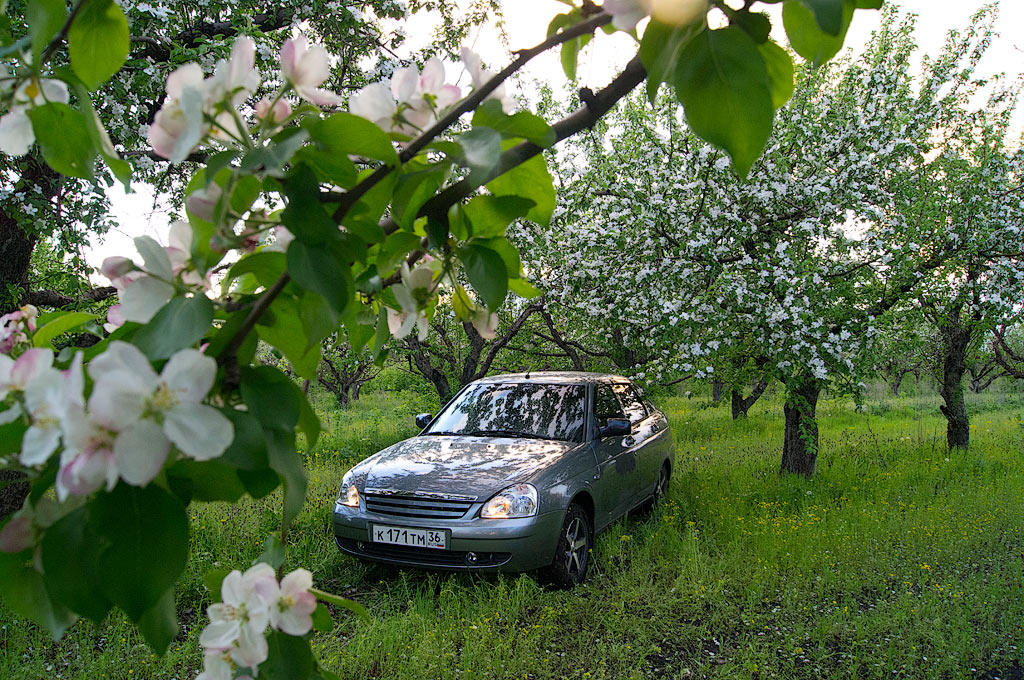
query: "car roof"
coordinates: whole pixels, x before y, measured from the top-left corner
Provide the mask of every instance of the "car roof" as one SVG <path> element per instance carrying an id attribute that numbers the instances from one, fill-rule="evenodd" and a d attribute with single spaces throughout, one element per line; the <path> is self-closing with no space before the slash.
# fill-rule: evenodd
<path id="1" fill-rule="evenodd" d="M 618 375 L 592 372 L 572 371 L 531 371 L 533 372 L 503 374 L 486 377 L 474 382 L 481 383 L 525 383 L 558 384 L 614 383 L 632 383 L 628 378 Z"/>

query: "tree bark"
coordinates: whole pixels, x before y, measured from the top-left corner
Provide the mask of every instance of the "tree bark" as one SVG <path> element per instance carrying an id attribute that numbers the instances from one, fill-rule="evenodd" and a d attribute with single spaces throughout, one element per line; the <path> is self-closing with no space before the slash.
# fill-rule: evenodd
<path id="1" fill-rule="evenodd" d="M 959 323 L 959 318 L 939 328 L 944 352 L 943 361 L 943 373 L 940 391 L 944 404 L 940 406 L 940 410 L 947 419 L 947 444 L 950 449 L 967 449 L 969 445 L 969 418 L 967 413 L 962 382 L 966 367 L 966 359 L 971 333 Z"/>
<path id="2" fill-rule="evenodd" d="M 782 460 L 780 472 L 802 474 L 809 477 L 813 475 L 815 469 L 818 450 L 818 427 L 815 414 L 817 401 L 820 394 L 821 386 L 817 380 L 808 379 L 791 385 L 787 383 L 787 398 L 784 405 L 785 425 Z"/>
<path id="3" fill-rule="evenodd" d="M 723 392 L 725 386 L 723 382 L 715 379 L 712 383 L 712 402 L 717 405 L 722 399 Z M 735 407 L 736 391 L 733 389 L 733 403 Z M 735 420 L 735 410 L 733 417 Z"/>
<path id="4" fill-rule="evenodd" d="M 16 470 L 0 469 L 0 522 L 21 508 L 30 491 L 30 484 L 26 481 L 19 481 L 25 479 L 25 474 Z"/>
<path id="5" fill-rule="evenodd" d="M 768 382 L 763 380 L 759 380 L 752 384 L 752 391 L 750 396 L 744 398 L 741 391 L 735 389 L 731 391 L 731 411 L 732 419 L 736 420 L 747 417 L 749 409 L 762 395 L 768 386 Z"/>

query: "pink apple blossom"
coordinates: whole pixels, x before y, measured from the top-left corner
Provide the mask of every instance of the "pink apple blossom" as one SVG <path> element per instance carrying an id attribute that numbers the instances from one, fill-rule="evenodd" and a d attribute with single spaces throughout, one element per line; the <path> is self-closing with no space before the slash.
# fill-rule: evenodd
<path id="1" fill-rule="evenodd" d="M 342 99 L 336 94 L 319 88 L 330 77 L 330 67 L 328 55 L 323 46 L 315 44 L 311 45 L 303 34 L 285 41 L 280 52 L 282 78 L 292 86 L 300 97 L 318 106 L 336 106 Z"/>

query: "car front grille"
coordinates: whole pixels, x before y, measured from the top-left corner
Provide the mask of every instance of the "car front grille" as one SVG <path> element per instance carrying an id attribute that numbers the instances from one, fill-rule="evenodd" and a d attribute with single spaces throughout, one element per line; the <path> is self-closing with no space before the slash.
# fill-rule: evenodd
<path id="1" fill-rule="evenodd" d="M 371 559 L 430 567 L 444 567 L 458 569 L 493 567 L 501 566 L 511 559 L 511 553 L 503 552 L 488 552 L 470 553 L 466 551 L 456 551 L 393 545 L 336 537 L 339 547 L 351 554 L 357 554 Z"/>
<path id="2" fill-rule="evenodd" d="M 426 496 L 419 496 L 396 494 L 386 494 L 367 492 L 365 496 L 365 505 L 367 512 L 403 518 L 436 519 L 442 520 L 449 519 L 461 519 L 474 503 L 470 500 L 459 500 Z"/>

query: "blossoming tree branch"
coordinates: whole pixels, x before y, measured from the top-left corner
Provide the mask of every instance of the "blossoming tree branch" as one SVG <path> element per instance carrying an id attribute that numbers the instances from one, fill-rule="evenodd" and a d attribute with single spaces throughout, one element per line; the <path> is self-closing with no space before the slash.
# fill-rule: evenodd
<path id="1" fill-rule="evenodd" d="M 5 467 L 23 471 L 32 486 L 23 508 L 0 529 L 0 560 L 4 597 L 12 607 L 58 636 L 80 616 L 99 622 L 115 605 L 130 617 L 153 648 L 163 652 L 177 632 L 173 589 L 188 559 L 188 503 L 264 496 L 283 487 L 281 536 L 269 539 L 263 562 L 208 577 L 214 601 L 200 642 L 206 651 L 203 679 L 238 677 L 333 677 L 314 660 L 309 643 L 312 628 L 330 629 L 331 617 L 317 599 L 360 610 L 359 606 L 315 589 L 308 570 L 278 573 L 290 523 L 303 506 L 306 482 L 297 452 L 297 432 L 312 447 L 321 427 L 302 392 L 284 372 L 253 362 L 258 339 L 280 350 L 301 377 L 315 378 L 323 340 L 343 329 L 352 348 L 383 359 L 390 338 L 425 334 L 439 296 L 450 296 L 456 314 L 488 338 L 495 333 L 495 313 L 509 294 L 535 296 L 505 229 L 520 217 L 547 225 L 556 200 L 542 151 L 591 126 L 645 79 L 652 98 L 663 82 L 673 89 L 694 132 L 727 152 L 738 175 L 745 176 L 769 139 L 774 114 L 794 89 L 792 55 L 769 38 L 770 20 L 750 1 L 738 10 L 718 0 L 607 0 L 602 8 L 587 1 L 552 19 L 547 40 L 518 54 L 505 69 L 492 74 L 469 49 L 461 55 L 472 85 L 468 92 L 448 82 L 448 67 L 438 58 L 401 69 L 345 99 L 324 87 L 332 68 L 327 50 L 303 34 L 284 41 L 274 75 L 257 71 L 254 42 L 242 34 L 211 73 L 192 62 L 174 70 L 147 136 L 155 154 L 174 162 L 204 159 L 184 191 L 188 220 L 171 224 L 165 245 L 145 235 L 135 240 L 139 259 L 109 258 L 101 268 L 118 292 L 101 341 L 89 348 L 54 349 L 53 340 L 94 320 L 88 313 L 41 313 L 29 305 L 0 319 L 0 453 Z M 33 0 L 27 4 L 28 32 L 3 49 L 0 152 L 19 156 L 37 145 L 46 164 L 64 176 L 92 180 L 97 157 L 125 184 L 134 172 L 108 136 L 91 100 L 126 60 L 130 34 L 127 18 L 113 0 Z M 575 73 L 577 53 L 601 31 L 628 31 L 638 40 L 638 54 L 601 92 L 581 91 L 582 108 L 553 124 L 519 107 L 503 83 L 538 53 L 559 47 L 567 74 Z M 819 64 L 837 53 L 856 8 L 877 8 L 881 0 L 784 0 L 782 20 L 796 54 Z"/>

